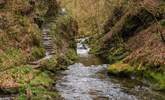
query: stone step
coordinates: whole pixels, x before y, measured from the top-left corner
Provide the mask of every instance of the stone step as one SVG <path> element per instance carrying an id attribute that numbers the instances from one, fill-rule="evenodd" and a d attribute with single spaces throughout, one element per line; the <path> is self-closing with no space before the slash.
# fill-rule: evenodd
<path id="1" fill-rule="evenodd" d="M 56 51 L 54 50 L 50 50 L 52 51 L 48 51 L 46 52 L 52 53 Z"/>
<path id="2" fill-rule="evenodd" d="M 55 54 L 55 52 L 51 51 L 53 52 L 48 52 L 48 54 Z"/>
<path id="3" fill-rule="evenodd" d="M 53 42 L 51 41 L 46 41 L 42 43 L 45 44 L 51 44 L 52 46 Z"/>
<path id="4" fill-rule="evenodd" d="M 41 37 L 44 38 L 42 39 L 47 38 L 45 39 L 50 38 L 52 39 L 52 36 L 45 36 Z"/>
<path id="5" fill-rule="evenodd" d="M 46 46 L 44 47 L 48 49 L 49 48 L 53 48 L 53 46 Z"/>
<path id="6" fill-rule="evenodd" d="M 52 45 L 54 43 L 51 41 L 47 42 L 43 42 L 43 44 L 50 45 Z"/>
<path id="7" fill-rule="evenodd" d="M 41 36 L 44 38 L 52 38 L 52 36 Z"/>
<path id="8" fill-rule="evenodd" d="M 52 38 L 53 36 L 49 34 L 49 30 L 44 30 L 42 36 L 42 42 L 44 46 L 44 48 L 45 48 L 47 53 L 49 54 L 47 55 L 55 54 L 55 50 L 53 46 L 53 39 Z"/>
<path id="9" fill-rule="evenodd" d="M 46 48 L 53 48 L 52 44 L 51 46 L 43 46 Z"/>
<path id="10" fill-rule="evenodd" d="M 51 31 L 49 30 L 43 30 L 43 32 L 42 30 L 43 34 L 49 33 Z"/>
<path id="11" fill-rule="evenodd" d="M 53 49 L 55 48 L 51 47 L 45 47 L 46 50 L 50 49 L 48 50 Z"/>
<path id="12" fill-rule="evenodd" d="M 45 44 L 42 46 L 47 47 L 53 47 L 53 45 L 51 44 Z"/>
<path id="13" fill-rule="evenodd" d="M 42 38 L 42 39 L 44 42 L 50 40 L 52 40 L 52 38 Z"/>
<path id="14" fill-rule="evenodd" d="M 46 52 L 50 54 L 55 53 L 55 51 L 48 51 Z"/>
<path id="15" fill-rule="evenodd" d="M 46 51 L 54 51 L 56 49 L 52 48 L 48 48 L 50 49 L 46 49 Z"/>
<path id="16" fill-rule="evenodd" d="M 54 51 L 56 49 L 52 48 L 48 48 L 45 50 L 50 51 Z"/>
<path id="17" fill-rule="evenodd" d="M 48 32 L 43 32 L 43 35 L 48 34 Z"/>
<path id="18" fill-rule="evenodd" d="M 47 34 L 42 34 L 42 36 L 51 36 L 53 35 Z"/>
<path id="19" fill-rule="evenodd" d="M 48 52 L 52 52 L 56 50 L 52 49 L 50 50 L 45 50 Z"/>
<path id="20" fill-rule="evenodd" d="M 51 41 L 46 41 L 42 43 L 44 44 L 48 45 L 46 44 L 51 44 L 52 46 L 53 42 Z"/>
<path id="21" fill-rule="evenodd" d="M 45 49 L 52 49 L 54 47 L 52 46 L 44 46 Z"/>
<path id="22" fill-rule="evenodd" d="M 44 40 L 43 38 L 43 42 L 53 41 L 51 40 L 53 39 L 46 39 Z"/>
<path id="23" fill-rule="evenodd" d="M 43 40 L 42 42 L 44 43 L 49 42 L 54 42 L 51 40 Z"/>
<path id="24" fill-rule="evenodd" d="M 42 36 L 42 38 L 52 38 L 52 36 Z"/>
<path id="25" fill-rule="evenodd" d="M 45 47 L 52 47 L 54 46 L 50 44 L 48 45 L 42 45 Z"/>
<path id="26" fill-rule="evenodd" d="M 44 45 L 52 45 L 54 43 L 50 41 L 51 42 L 43 42 Z"/>
<path id="27" fill-rule="evenodd" d="M 53 54 L 55 54 L 55 52 L 50 53 Z"/>

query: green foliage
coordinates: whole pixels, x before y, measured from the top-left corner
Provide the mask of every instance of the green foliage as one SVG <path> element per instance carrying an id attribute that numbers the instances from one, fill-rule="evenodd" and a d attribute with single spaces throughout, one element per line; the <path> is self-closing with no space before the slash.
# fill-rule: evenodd
<path id="1" fill-rule="evenodd" d="M 165 90 L 165 75 L 161 73 L 157 72 L 150 72 L 149 75 L 148 79 L 149 78 L 150 78 L 152 83 L 153 83 L 152 87 L 157 90 Z"/>
<path id="2" fill-rule="evenodd" d="M 123 60 L 129 53 L 129 51 L 122 47 L 118 47 L 116 48 L 114 47 L 109 50 L 107 55 L 106 56 L 108 57 L 106 57 L 109 63 L 115 63 L 115 62 Z"/>
<path id="3" fill-rule="evenodd" d="M 34 100 L 51 100 L 56 98 L 60 98 L 59 94 L 58 93 L 54 91 L 50 91 L 45 89 L 41 87 L 35 88 L 37 87 L 33 87 L 32 90 L 33 96 L 31 98 Z"/>
<path id="4" fill-rule="evenodd" d="M 41 48 L 37 47 L 33 47 L 31 53 L 31 60 L 39 59 L 45 56 L 45 49 L 40 47 Z"/>
<path id="5" fill-rule="evenodd" d="M 58 97 L 58 94 L 54 91 L 49 90 L 48 88 L 51 87 L 54 82 L 54 81 L 50 76 L 50 74 L 54 74 L 53 73 L 46 71 L 41 71 L 32 69 L 32 67 L 28 65 L 26 66 L 22 66 L 13 68 L 1 73 L 0 74 L 0 84 L 4 87 L 2 87 L 4 92 L 11 93 L 19 93 L 19 97 L 16 99 L 23 100 L 24 100 L 28 98 L 42 98 L 40 99 L 47 98 L 53 98 Z M 9 86 L 11 87 L 8 87 Z"/>
<path id="6" fill-rule="evenodd" d="M 160 24 L 164 27 L 165 27 L 165 19 L 161 21 L 160 20 Z"/>
<path id="7" fill-rule="evenodd" d="M 17 17 L 19 18 L 19 22 L 21 26 L 25 27 L 29 27 L 28 26 L 30 22 L 31 21 L 27 18 L 29 17 L 19 15 Z"/>
<path id="8" fill-rule="evenodd" d="M 30 83 L 32 85 L 36 85 L 34 86 L 41 85 L 48 87 L 49 86 L 54 82 L 50 77 L 46 71 L 44 72 L 42 72 L 38 74 L 37 75 Z"/>
<path id="9" fill-rule="evenodd" d="M 22 64 L 26 62 L 26 58 L 23 53 L 21 49 L 11 48 L 9 49 L 8 49 L 4 52 L 0 54 L 0 68 L 1 70 L 11 67 L 16 66 Z"/>
<path id="10" fill-rule="evenodd" d="M 66 56 L 60 56 L 60 58 L 59 56 L 57 60 L 58 62 L 57 66 L 61 69 L 66 69 L 67 67 L 67 65 L 69 65 L 73 63 L 73 61 L 69 58 Z"/>
<path id="11" fill-rule="evenodd" d="M 77 53 L 76 55 L 75 50 L 72 49 L 68 49 L 68 51 L 65 56 L 64 54 L 63 56 L 61 55 L 59 56 L 57 55 L 49 59 L 42 61 L 40 65 L 43 69 L 49 70 L 55 72 L 56 72 L 60 70 L 66 69 L 66 66 L 72 64 L 73 62 L 74 61 L 78 58 Z"/>
<path id="12" fill-rule="evenodd" d="M 56 35 L 62 36 L 66 38 L 70 38 L 74 37 L 73 30 L 72 31 L 73 26 L 72 28 L 73 19 L 68 15 L 62 15 L 64 16 L 59 15 L 54 21 L 55 22 L 50 23 L 51 28 L 50 26 L 50 28 L 52 32 L 49 33 L 53 35 L 54 36 L 58 36 Z M 70 37 L 71 36 L 73 37 Z"/>
<path id="13" fill-rule="evenodd" d="M 54 82 L 55 81 L 51 79 L 49 75 L 51 73 L 46 71 L 45 71 L 43 72 L 38 72 L 38 75 L 37 73 L 33 80 L 29 81 L 31 82 L 27 84 L 20 88 L 19 89 L 19 95 L 18 99 L 20 100 L 24 100 L 25 99 L 30 98 L 34 100 L 38 100 L 38 99 L 42 100 L 55 98 L 60 96 L 54 91 L 48 90 L 48 86 L 49 88 Z M 27 94 L 28 90 L 30 94 Z"/>
<path id="14" fill-rule="evenodd" d="M 27 84 L 33 77 L 33 71 L 31 67 L 27 65 L 23 65 L 25 66 L 15 67 L 14 67 L 0 73 L 0 82 L 2 90 L 7 93 L 17 93 L 19 88 Z"/>
<path id="15" fill-rule="evenodd" d="M 67 53 L 66 52 L 66 56 L 71 60 L 74 61 L 78 59 L 78 56 L 74 49 L 69 49 Z"/>
<path id="16" fill-rule="evenodd" d="M 0 74 L 0 83 L 1 87 L 4 92 L 11 93 L 15 93 L 19 92 L 19 96 L 18 99 L 21 100 L 29 99 L 29 97 L 33 99 L 40 100 L 53 99 L 57 97 L 57 93 L 48 89 L 54 82 L 49 76 L 50 72 L 42 71 L 34 69 L 33 70 L 31 65 L 26 65 L 28 61 L 37 60 L 43 57 L 44 57 L 44 53 L 45 51 L 42 46 L 41 43 L 42 34 L 40 29 L 42 25 L 46 18 L 53 17 L 54 19 L 58 9 L 56 0 L 48 0 L 50 1 L 44 0 L 9 0 L 2 2 L 3 0 L 1 0 L 0 3 L 1 14 L 0 15 L 0 69 L 1 73 Z M 55 67 L 57 64 L 56 58 L 54 59 L 50 59 L 49 61 L 45 62 L 48 67 Z M 65 35 L 61 35 L 60 37 L 61 41 L 63 41 L 63 37 L 62 39 L 61 37 Z M 60 20 L 64 22 L 61 23 L 65 23 L 66 19 L 65 21 Z M 68 24 L 64 25 L 67 27 Z M 74 59 L 74 56 L 71 57 Z"/>
<path id="17" fill-rule="evenodd" d="M 100 48 L 100 43 L 102 42 L 98 41 L 97 42 L 97 38 L 96 40 L 94 39 L 92 40 L 91 40 L 89 44 L 91 48 L 90 53 L 95 54 L 97 54 L 100 50 L 101 46 Z"/>
<path id="18" fill-rule="evenodd" d="M 40 65 L 43 69 L 46 69 L 52 71 L 58 71 L 59 69 L 60 68 L 56 65 L 58 64 L 57 59 L 56 57 L 52 57 L 52 58 L 42 61 Z"/>

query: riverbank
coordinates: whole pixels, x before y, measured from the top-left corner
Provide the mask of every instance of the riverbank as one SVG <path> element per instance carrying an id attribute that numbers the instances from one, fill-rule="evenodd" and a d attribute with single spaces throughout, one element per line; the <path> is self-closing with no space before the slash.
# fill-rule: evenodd
<path id="1" fill-rule="evenodd" d="M 61 9 L 56 0 L 43 1 L 25 0 L 24 1 L 20 0 L 6 1 L 2 0 L 0 3 L 0 45 L 0 91 L 2 94 L 0 97 L 2 99 L 8 98 L 9 99 L 18 99 L 22 100 L 29 99 L 51 99 L 55 98 L 55 99 L 60 97 L 57 92 L 53 88 L 53 84 L 56 84 L 56 79 L 52 78 L 57 74 L 58 71 L 66 69 L 66 65 L 72 64 L 77 57 L 75 50 L 75 35 L 77 34 L 76 29 L 76 24 L 74 20 L 68 15 L 61 15 Z M 51 52 L 50 57 L 44 57 L 47 56 L 48 46 L 45 49 L 44 44 L 47 44 L 44 36 L 43 38 L 45 23 L 49 31 L 48 33 L 51 37 L 51 49 L 55 52 Z"/>
<path id="2" fill-rule="evenodd" d="M 148 84 L 152 88 L 156 90 L 164 91 L 165 87 L 165 54 L 164 49 L 165 51 L 164 32 L 165 34 L 164 25 L 164 18 L 165 20 L 164 13 L 164 2 L 160 0 L 154 1 L 156 0 L 150 0 L 154 3 L 152 4 L 146 0 L 138 2 L 139 1 L 128 1 L 130 2 L 122 1 L 121 0 L 120 5 L 121 6 L 117 5 L 119 2 L 112 1 L 113 4 L 116 5 L 113 9 L 109 18 L 109 19 L 105 25 L 103 33 L 96 36 L 91 39 L 90 43 L 92 48 L 91 52 L 105 59 L 110 64 L 108 69 L 110 73 L 119 77 L 124 76 L 130 77 L 134 76 L 143 82 Z M 117 13 L 121 12 L 121 15 Z"/>
<path id="3" fill-rule="evenodd" d="M 94 99 L 103 100 L 115 99 L 118 100 L 150 100 L 148 99 L 157 100 L 164 100 L 165 98 L 164 93 L 159 92 L 151 90 L 148 86 L 135 79 L 123 78 L 118 78 L 111 76 L 113 75 L 108 75 L 108 70 L 107 72 L 108 64 L 104 64 L 103 60 L 99 58 L 96 56 L 89 54 L 89 49 L 87 45 L 82 42 L 83 43 L 79 42 L 77 46 L 77 53 L 79 54 L 80 58 L 73 64 L 68 66 L 68 69 L 60 73 L 60 77 L 57 82 L 56 87 L 57 90 L 65 100 L 96 100 Z"/>

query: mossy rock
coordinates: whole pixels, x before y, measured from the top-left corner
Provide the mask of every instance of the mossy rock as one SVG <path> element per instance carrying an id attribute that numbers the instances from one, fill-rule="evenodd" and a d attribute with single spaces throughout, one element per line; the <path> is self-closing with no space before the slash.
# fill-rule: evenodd
<path id="1" fill-rule="evenodd" d="M 119 75 L 120 76 L 124 75 L 122 76 L 128 76 L 133 73 L 133 67 L 128 64 L 122 63 L 114 63 L 116 64 L 109 65 L 108 70 L 109 73 L 112 74 L 117 75 L 118 76 Z"/>

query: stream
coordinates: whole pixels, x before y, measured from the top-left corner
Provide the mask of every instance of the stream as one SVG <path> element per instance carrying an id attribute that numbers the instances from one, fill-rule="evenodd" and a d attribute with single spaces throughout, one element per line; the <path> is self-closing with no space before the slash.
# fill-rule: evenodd
<path id="1" fill-rule="evenodd" d="M 152 90 L 143 84 L 135 80 L 127 79 L 114 78 L 113 76 L 108 76 L 107 71 L 106 72 L 107 65 L 102 62 L 98 57 L 89 54 L 90 47 L 89 49 L 87 45 L 83 44 L 84 39 L 80 39 L 80 43 L 77 43 L 77 53 L 78 53 L 80 57 L 78 61 L 75 64 L 68 66 L 68 70 L 64 71 L 61 75 L 61 79 L 57 82 L 56 87 L 56 88 L 61 95 L 64 99 L 65 100 L 165 100 L 165 97 L 163 93 L 161 93 Z"/>
<path id="2" fill-rule="evenodd" d="M 165 94 L 161 92 L 151 90 L 150 88 L 140 82 L 133 79 L 119 78 L 118 78 L 108 75 L 106 70 L 107 66 L 101 59 L 93 55 L 89 54 L 90 48 L 85 44 L 84 43 L 85 39 L 80 39 L 78 43 L 77 44 L 77 53 L 80 57 L 79 58 L 75 63 L 75 64 L 68 66 L 68 70 L 61 72 L 56 85 L 55 88 L 64 99 L 65 100 L 165 100 Z M 2 93 L 0 93 L 0 100 L 11 100 L 14 96 L 10 95 L 6 95 Z M 51 56 L 51 52 L 49 56 L 48 54 L 45 59 L 49 59 Z"/>

